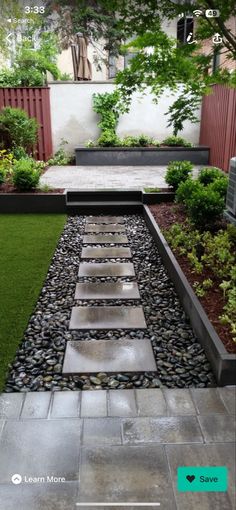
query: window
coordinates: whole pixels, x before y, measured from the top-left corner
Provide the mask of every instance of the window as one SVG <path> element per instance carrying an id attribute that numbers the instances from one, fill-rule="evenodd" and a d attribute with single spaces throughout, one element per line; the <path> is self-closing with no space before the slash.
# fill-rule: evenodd
<path id="1" fill-rule="evenodd" d="M 192 33 L 193 35 L 194 26 L 194 22 L 192 17 L 189 17 L 187 16 L 180 19 L 177 24 L 177 37 L 178 43 L 182 43 L 182 44 L 187 42 L 187 37 Z"/>
<path id="2" fill-rule="evenodd" d="M 116 58 L 113 54 L 109 53 L 108 62 L 108 78 L 111 79 L 115 77 L 117 72 L 116 62 Z"/>

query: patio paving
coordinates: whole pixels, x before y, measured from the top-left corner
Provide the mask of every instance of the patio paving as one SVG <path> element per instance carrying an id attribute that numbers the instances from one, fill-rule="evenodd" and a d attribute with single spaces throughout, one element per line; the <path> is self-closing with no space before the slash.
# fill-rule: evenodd
<path id="1" fill-rule="evenodd" d="M 12 510 L 18 507 L 24 510 L 58 510 L 95 509 L 91 502 L 108 503 L 108 506 L 101 505 L 102 509 L 110 508 L 109 503 L 117 503 L 116 508 L 121 510 L 119 503 L 131 503 L 130 509 L 136 510 L 135 503 L 143 502 L 146 510 L 159 508 L 154 504 L 159 502 L 161 510 L 209 510 L 215 509 L 235 510 L 235 467 L 233 427 L 235 408 L 235 387 L 171 390 L 165 389 L 73 391 L 0 395 L 0 510 Z M 228 492 L 178 492 L 176 484 L 178 466 L 226 466 L 228 470 Z M 12 476 L 16 473 L 22 477 L 19 485 L 12 484 Z M 209 407 L 200 408 L 199 401 L 211 402 Z M 51 476 L 60 477 L 58 481 L 48 481 Z"/>

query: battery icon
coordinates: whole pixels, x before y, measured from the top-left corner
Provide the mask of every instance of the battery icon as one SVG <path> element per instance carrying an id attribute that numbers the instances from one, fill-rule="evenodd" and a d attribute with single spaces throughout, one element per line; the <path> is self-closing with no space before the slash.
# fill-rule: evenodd
<path id="1" fill-rule="evenodd" d="M 214 9 L 209 9 L 205 11 L 205 16 L 209 18 L 219 17 L 220 15 L 220 10 Z"/>

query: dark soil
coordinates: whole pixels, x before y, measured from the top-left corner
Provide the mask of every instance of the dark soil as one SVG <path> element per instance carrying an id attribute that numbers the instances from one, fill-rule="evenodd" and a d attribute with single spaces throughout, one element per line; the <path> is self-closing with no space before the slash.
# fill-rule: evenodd
<path id="1" fill-rule="evenodd" d="M 29 194 L 60 194 L 64 192 L 64 189 L 59 188 L 57 189 L 53 189 L 49 191 L 41 191 L 40 189 L 36 189 L 28 191 L 20 191 L 15 188 L 12 184 L 7 183 L 3 183 L 0 187 L 0 194 L 9 194 L 13 193 L 22 194 L 28 193 Z"/>
<path id="2" fill-rule="evenodd" d="M 186 256 L 179 255 L 177 250 L 172 249 L 180 266 L 192 287 L 195 281 L 201 283 L 206 279 L 210 278 L 213 282 L 213 286 L 209 289 L 204 297 L 198 297 L 208 317 L 226 348 L 229 353 L 236 353 L 236 346 L 232 339 L 232 334 L 228 325 L 222 325 L 218 317 L 224 312 L 223 308 L 225 304 L 223 294 L 218 285 L 222 282 L 206 267 L 201 274 L 194 273 L 190 264 Z M 167 230 L 175 223 L 184 223 L 186 217 L 180 206 L 170 203 L 163 203 L 150 206 L 150 209 L 162 231 Z"/>

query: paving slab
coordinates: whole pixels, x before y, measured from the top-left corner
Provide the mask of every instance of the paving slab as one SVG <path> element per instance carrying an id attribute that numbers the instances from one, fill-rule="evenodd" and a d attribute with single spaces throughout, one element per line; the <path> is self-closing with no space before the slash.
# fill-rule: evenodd
<path id="1" fill-rule="evenodd" d="M 12 484 L 0 484 L 0 510 L 16 510 L 17 508 L 21 510 L 60 510 L 77 509 L 76 505 L 78 492 L 78 482 L 72 482 L 52 483 L 32 483 L 16 485 Z M 48 476 L 45 472 L 45 478 Z"/>
<path id="2" fill-rule="evenodd" d="M 64 357 L 63 373 L 68 374 L 97 373 L 101 372 L 110 373 L 135 372 L 156 371 L 156 365 L 150 340 L 146 339 L 108 340 L 69 341 L 67 342 L 65 358 Z"/>
<path id="3" fill-rule="evenodd" d="M 125 226 L 121 224 L 86 224 L 85 227 L 85 233 L 112 233 L 125 232 L 126 230 Z"/>
<path id="4" fill-rule="evenodd" d="M 64 418 L 66 417 L 71 418 L 75 418 L 79 416 L 80 412 L 80 407 L 81 391 L 58 391 L 53 393 L 53 399 L 50 414 L 50 418 Z"/>
<path id="5" fill-rule="evenodd" d="M 123 435 L 125 444 L 136 444 L 153 442 L 154 443 L 185 443 L 189 442 L 194 443 L 202 443 L 203 439 L 197 419 L 195 416 L 184 416 L 182 417 L 168 417 L 146 418 L 138 418 L 123 420 Z"/>
<path id="6" fill-rule="evenodd" d="M 236 417 L 225 414 L 212 414 L 208 415 L 204 415 L 198 416 L 199 422 L 201 426 L 202 432 L 206 443 L 223 442 L 235 442 L 236 437 L 235 418 Z"/>
<path id="7" fill-rule="evenodd" d="M 121 235 L 105 234 L 107 235 L 100 234 L 96 234 L 94 235 L 84 235 L 83 238 L 83 244 L 128 244 L 128 239 L 126 235 Z"/>
<path id="8" fill-rule="evenodd" d="M 84 423 L 82 441 L 82 445 L 96 445 L 94 446 L 103 445 L 121 445 L 121 423 L 119 419 L 113 418 L 98 418 L 96 419 L 92 418 L 84 419 Z"/>
<path id="9" fill-rule="evenodd" d="M 207 388 L 207 392 L 205 388 L 194 388 L 196 389 L 191 389 L 191 393 L 195 404 L 199 414 L 226 414 L 227 410 L 225 406 L 218 393 L 216 388 Z"/>
<path id="10" fill-rule="evenodd" d="M 90 216 L 86 218 L 86 223 L 92 224 L 90 223 L 101 224 L 124 224 L 125 222 L 123 217 L 121 216 Z"/>
<path id="11" fill-rule="evenodd" d="M 127 306 L 92 306 L 90 307 L 73 307 L 72 312 L 69 329 L 87 330 L 96 329 L 102 330 L 123 329 L 145 329 L 147 328 L 142 306 L 135 307 Z"/>
<path id="12" fill-rule="evenodd" d="M 105 447 L 83 448 L 81 455 L 80 484 L 79 500 L 84 502 L 88 501 L 101 502 L 161 502 L 161 508 L 168 510 L 175 510 L 175 505 L 169 475 L 168 467 L 162 446 L 140 446 L 136 447 L 116 446 L 103 446 Z"/>
<path id="13" fill-rule="evenodd" d="M 126 300 L 133 299 L 140 299 L 140 296 L 137 283 L 135 282 L 87 282 L 83 283 L 77 283 L 75 293 L 75 299 L 81 300 L 112 299 Z"/>
<path id="14" fill-rule="evenodd" d="M 195 407 L 189 390 L 187 389 L 168 389 L 164 388 L 163 390 L 167 402 L 168 414 L 172 416 L 175 415 L 195 415 L 197 412 Z"/>
<path id="15" fill-rule="evenodd" d="M 167 411 L 167 407 L 165 399 L 162 390 L 153 388 L 148 389 L 136 390 L 136 397 L 138 409 L 138 416 L 151 416 L 166 415 Z"/>
<path id="16" fill-rule="evenodd" d="M 234 510 L 235 506 L 235 454 L 233 445 L 225 443 L 212 445 L 195 445 L 189 444 L 177 445 L 167 445 L 166 449 L 168 461 L 170 467 L 178 508 L 182 510 L 187 510 L 191 509 L 198 510 L 224 510 Z M 227 493 L 213 492 L 189 492 L 181 493 L 177 491 L 177 468 L 180 466 L 224 466 L 228 467 L 229 483 Z"/>
<path id="17" fill-rule="evenodd" d="M 3 393 L 5 394 L 0 394 L 0 419 L 15 419 L 19 418 L 25 396 L 25 395 L 18 393 Z"/>
<path id="18" fill-rule="evenodd" d="M 108 263 L 110 262 L 104 263 L 87 263 L 85 262 L 80 264 L 79 268 L 78 277 L 102 277 L 107 276 L 116 277 L 131 276 L 135 276 L 134 267 L 132 263 Z"/>
<path id="19" fill-rule="evenodd" d="M 27 392 L 26 396 L 21 414 L 20 419 L 28 419 L 32 418 L 39 419 L 47 418 L 48 415 L 51 396 L 50 392 Z"/>
<path id="20" fill-rule="evenodd" d="M 93 391 L 83 391 L 81 397 L 81 417 L 107 417 L 107 392 L 103 390 L 95 390 Z"/>
<path id="21" fill-rule="evenodd" d="M 229 414 L 231 414 L 236 415 L 236 386 L 227 386 L 229 387 L 225 387 L 219 388 L 217 389 L 220 396 L 224 404 L 227 409 Z"/>
<path id="22" fill-rule="evenodd" d="M 81 259 L 98 259 L 113 258 L 130 258 L 132 257 L 131 253 L 130 248 L 126 247 L 83 247 L 82 250 L 81 255 Z"/>
<path id="23" fill-rule="evenodd" d="M 116 391 L 109 391 L 108 404 L 108 416 L 117 416 L 121 417 L 132 416 L 137 416 L 137 409 L 134 390 L 132 389 L 121 390 L 117 389 Z"/>
<path id="24" fill-rule="evenodd" d="M 50 476 L 63 477 L 68 481 L 78 480 L 78 462 L 80 446 L 81 422 L 79 418 L 77 419 L 45 420 L 37 420 L 7 421 L 2 432 L 0 443 L 0 453 L 1 457 L 0 470 L 0 483 L 11 483 L 11 478 L 14 473 L 22 474 L 28 477 L 39 477 Z"/>

